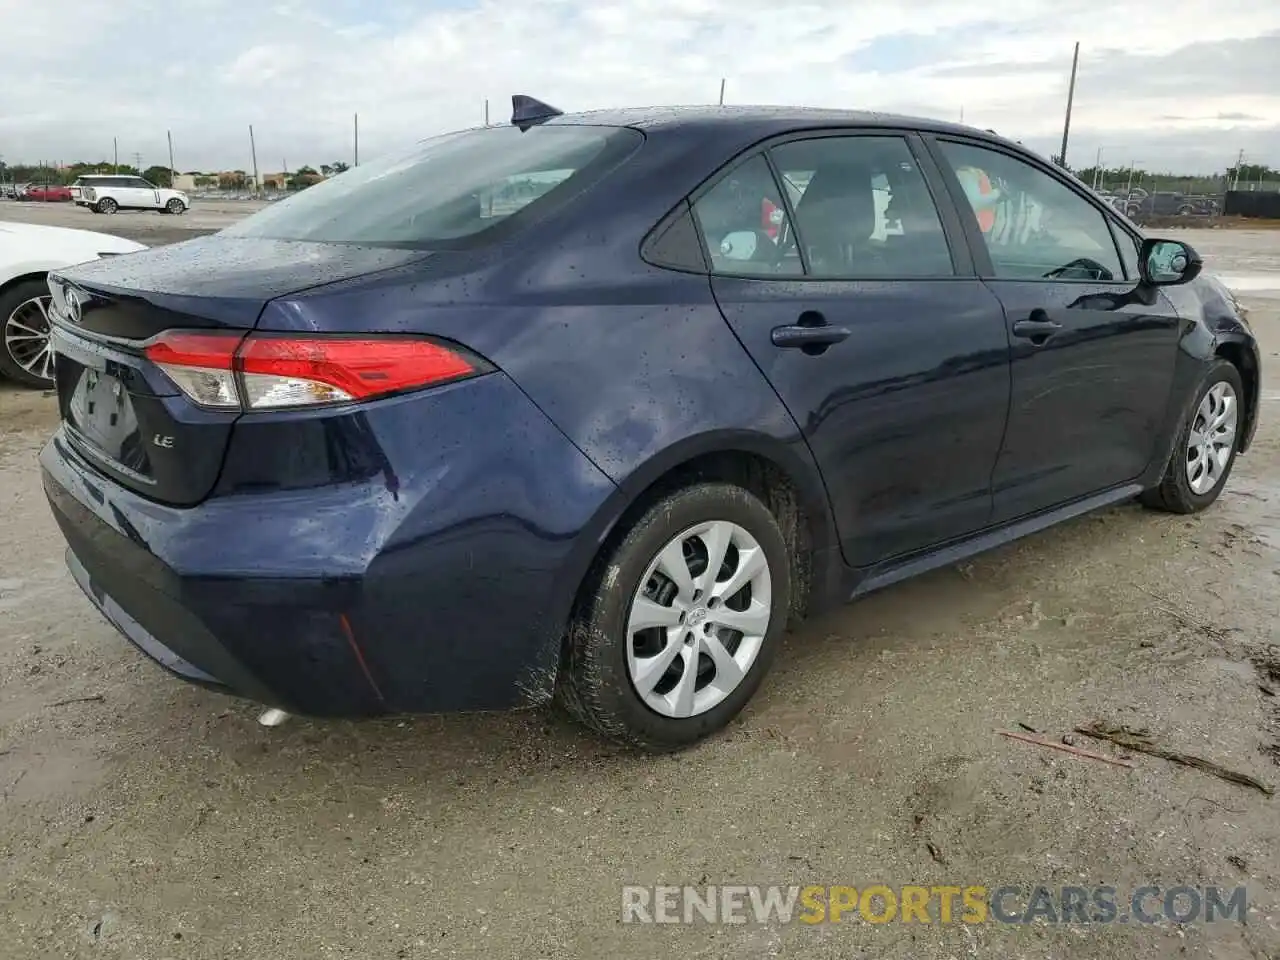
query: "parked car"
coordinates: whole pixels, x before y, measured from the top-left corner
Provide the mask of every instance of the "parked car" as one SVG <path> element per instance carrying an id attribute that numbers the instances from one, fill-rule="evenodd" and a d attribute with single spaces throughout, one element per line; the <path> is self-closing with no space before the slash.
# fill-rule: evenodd
<path id="1" fill-rule="evenodd" d="M 69 202 L 72 198 L 70 190 L 66 185 L 30 185 L 21 198 L 21 199 L 34 202 Z"/>
<path id="2" fill-rule="evenodd" d="M 506 708 L 557 698 L 599 733 L 654 749 L 679 748 L 724 727 L 750 700 L 796 618 L 1128 498 L 1184 515 L 1210 506 L 1255 432 L 1259 392 L 1257 343 L 1226 292 L 1185 242 L 1146 237 L 1061 169 L 1010 141 L 954 124 L 850 112 L 742 108 L 634 110 L 568 116 L 535 101 L 517 100 L 512 124 L 439 137 L 316 185 L 213 236 L 57 272 L 51 282 L 61 424 L 39 458 L 74 578 L 103 615 L 143 652 L 180 677 L 293 713 L 337 715 Z M 487 198 L 519 179 L 556 184 L 494 214 Z"/>
<path id="3" fill-rule="evenodd" d="M 1216 198 L 1189 195 L 1172 191 L 1157 191 L 1137 200 L 1132 198 L 1129 202 L 1130 216 L 1206 216 L 1216 213 L 1220 207 Z"/>
<path id="4" fill-rule="evenodd" d="M 49 339 L 48 305 L 51 297 L 47 281 L 48 271 L 104 257 L 146 249 L 143 245 L 117 237 L 81 230 L 12 222 L 0 220 L 0 376 L 29 387 L 48 388 L 54 386 L 54 366 Z"/>
<path id="5" fill-rule="evenodd" d="M 113 214 L 120 210 L 152 210 L 179 216 L 189 208 L 190 200 L 184 192 L 155 185 L 140 177 L 119 175 L 85 175 L 78 178 L 71 188 L 71 197 L 77 205 L 87 207 L 96 213 Z"/>

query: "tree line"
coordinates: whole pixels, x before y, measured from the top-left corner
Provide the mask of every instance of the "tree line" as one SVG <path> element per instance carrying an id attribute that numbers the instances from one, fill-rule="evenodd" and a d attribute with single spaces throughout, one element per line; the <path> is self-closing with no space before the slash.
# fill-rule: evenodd
<path id="1" fill-rule="evenodd" d="M 82 175 L 107 175 L 140 176 L 157 186 L 172 187 L 176 172 L 165 166 L 153 165 L 142 170 L 127 164 L 77 162 L 66 166 L 47 164 L 7 164 L 0 160 L 0 182 L 41 184 L 46 185 L 69 185 Z M 185 175 L 192 177 L 196 188 L 239 190 L 252 189 L 253 176 L 244 170 L 214 172 L 186 171 Z M 349 164 L 340 161 L 320 165 L 318 172 L 313 166 L 305 165 L 293 171 L 284 171 L 283 181 L 288 189 L 301 189 L 349 169 Z M 279 189 L 274 179 L 267 185 L 269 189 Z M 272 172 L 269 176 L 279 178 L 281 172 Z"/>

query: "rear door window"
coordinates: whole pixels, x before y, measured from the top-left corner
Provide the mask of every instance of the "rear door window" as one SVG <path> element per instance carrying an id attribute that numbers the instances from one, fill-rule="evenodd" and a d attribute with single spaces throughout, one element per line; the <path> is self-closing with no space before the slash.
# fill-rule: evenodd
<path id="1" fill-rule="evenodd" d="M 517 127 L 491 127 L 444 135 L 421 143 L 409 150 L 356 167 L 262 210 L 223 232 L 235 236 L 432 248 L 471 245 L 560 205 L 597 176 L 625 158 L 643 142 L 643 134 L 630 128 L 552 123 L 521 130 Z"/>
<path id="2" fill-rule="evenodd" d="M 753 277 L 794 276 L 803 274 L 803 267 L 793 237 L 782 192 L 764 156 L 758 154 L 731 169 L 693 204 L 694 215 L 703 238 L 713 273 L 728 276 Z"/>
<path id="3" fill-rule="evenodd" d="M 926 182 L 905 139 L 896 136 L 850 135 L 791 141 L 775 147 L 770 154 L 786 185 L 795 211 L 795 226 L 810 276 L 837 279 L 898 279 L 955 276 L 955 269 L 942 223 Z"/>

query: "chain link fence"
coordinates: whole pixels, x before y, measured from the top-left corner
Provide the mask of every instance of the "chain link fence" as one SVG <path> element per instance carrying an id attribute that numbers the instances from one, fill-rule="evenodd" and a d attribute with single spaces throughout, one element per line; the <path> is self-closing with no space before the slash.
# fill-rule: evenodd
<path id="1" fill-rule="evenodd" d="M 1117 176 L 1113 174 L 1085 180 L 1113 206 L 1137 222 L 1177 218 L 1207 219 L 1225 216 L 1280 218 L 1280 181 L 1270 180 L 1246 181 L 1223 176 L 1209 177 L 1187 177 L 1151 175 L 1135 170 L 1131 175 Z"/>

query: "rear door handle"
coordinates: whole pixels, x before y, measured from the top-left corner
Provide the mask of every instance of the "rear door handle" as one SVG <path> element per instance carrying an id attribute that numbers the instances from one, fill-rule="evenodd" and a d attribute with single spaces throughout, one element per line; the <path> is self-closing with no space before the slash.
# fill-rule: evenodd
<path id="1" fill-rule="evenodd" d="M 781 348 L 798 348 L 807 354 L 816 355 L 825 352 L 829 347 L 846 339 L 852 334 L 848 327 L 830 325 L 822 312 L 807 310 L 800 315 L 797 324 L 780 326 L 773 329 L 771 333 L 771 340 L 774 345 Z"/>
<path id="2" fill-rule="evenodd" d="M 1016 321 L 1011 328 L 1014 336 L 1042 342 L 1062 329 L 1062 324 L 1048 319 L 1028 319 Z"/>
<path id="3" fill-rule="evenodd" d="M 771 333 L 771 340 L 775 346 L 785 348 L 828 347 L 846 339 L 852 334 L 848 328 L 828 325 L 817 326 L 787 325 L 774 328 Z"/>

